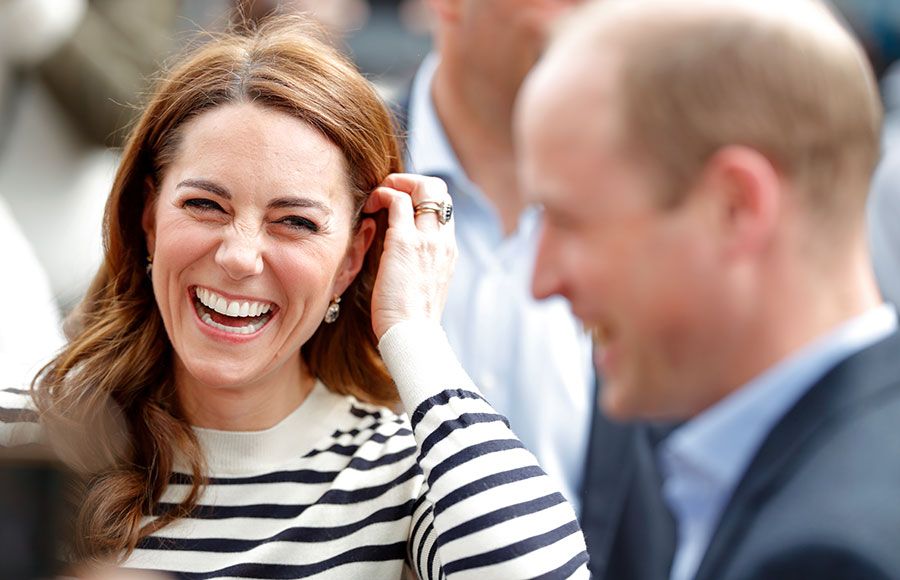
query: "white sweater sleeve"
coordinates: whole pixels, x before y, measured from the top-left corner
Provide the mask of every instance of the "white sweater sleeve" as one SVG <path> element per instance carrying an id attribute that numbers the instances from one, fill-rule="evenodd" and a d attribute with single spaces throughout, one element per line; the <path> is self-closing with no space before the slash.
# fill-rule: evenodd
<path id="1" fill-rule="evenodd" d="M 409 322 L 395 325 L 382 337 L 379 347 L 408 413 L 419 450 L 418 463 L 424 474 L 424 485 L 414 511 L 408 546 L 409 563 L 421 578 L 589 578 L 585 543 L 574 512 L 553 483 L 509 428 L 507 420 L 496 412 L 477 389 L 457 361 L 441 328 L 433 323 Z"/>

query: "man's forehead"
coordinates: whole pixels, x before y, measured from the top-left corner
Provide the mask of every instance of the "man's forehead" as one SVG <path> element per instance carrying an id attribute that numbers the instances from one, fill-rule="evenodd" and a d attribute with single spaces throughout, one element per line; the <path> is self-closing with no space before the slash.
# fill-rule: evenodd
<path id="1" fill-rule="evenodd" d="M 558 46 L 546 52 L 527 78 L 523 90 L 526 101 L 537 107 L 546 108 L 558 108 L 568 101 L 582 93 L 586 87 L 588 79 L 585 75 L 587 71 L 584 55 L 576 53 L 572 54 L 565 46 Z"/>
<path id="2" fill-rule="evenodd" d="M 568 60 L 566 53 L 551 54 L 538 66 L 523 88 L 517 119 L 522 140 L 536 140 L 551 146 L 558 146 L 563 141 L 570 147 L 577 145 L 595 146 L 605 141 L 618 130 L 621 121 L 614 91 L 614 68 L 610 58 L 599 58 L 592 62 L 585 54 Z"/>

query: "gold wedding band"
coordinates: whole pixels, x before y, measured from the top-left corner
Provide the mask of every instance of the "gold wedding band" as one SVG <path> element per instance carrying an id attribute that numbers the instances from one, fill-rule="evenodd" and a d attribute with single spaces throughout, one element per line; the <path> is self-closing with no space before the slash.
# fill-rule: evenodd
<path id="1" fill-rule="evenodd" d="M 417 217 L 424 213 L 435 213 L 441 225 L 445 224 L 451 219 L 453 212 L 453 208 L 452 203 L 431 201 L 424 201 L 414 206 L 414 216 Z"/>

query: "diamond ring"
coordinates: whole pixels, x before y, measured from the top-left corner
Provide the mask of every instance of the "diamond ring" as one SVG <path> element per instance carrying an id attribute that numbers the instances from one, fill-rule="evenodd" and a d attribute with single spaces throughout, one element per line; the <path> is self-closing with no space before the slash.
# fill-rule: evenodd
<path id="1" fill-rule="evenodd" d="M 432 212 L 436 214 L 439 222 L 441 225 L 445 224 L 451 219 L 453 212 L 453 208 L 452 203 L 448 202 L 424 201 L 414 206 L 414 216 L 418 216 L 424 213 Z"/>

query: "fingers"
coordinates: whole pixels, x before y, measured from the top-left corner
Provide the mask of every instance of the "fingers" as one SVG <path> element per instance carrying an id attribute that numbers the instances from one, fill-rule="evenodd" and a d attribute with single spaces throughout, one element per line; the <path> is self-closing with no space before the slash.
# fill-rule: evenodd
<path id="1" fill-rule="evenodd" d="M 374 213 L 382 209 L 388 209 L 388 226 L 393 227 L 402 228 L 404 225 L 413 223 L 413 211 L 412 206 L 409 201 L 410 198 L 408 194 L 389 187 L 378 186 L 370 195 L 363 209 L 364 213 Z"/>
<path id="2" fill-rule="evenodd" d="M 387 208 L 389 226 L 401 228 L 413 224 L 423 231 L 432 231 L 441 226 L 437 213 L 433 211 L 421 212 L 418 216 L 414 215 L 414 208 L 423 202 L 452 203 L 445 183 L 439 178 L 410 174 L 391 174 L 373 191 L 364 207 L 364 212 L 370 213 Z"/>
<path id="3" fill-rule="evenodd" d="M 382 183 L 382 185 L 398 190 L 406 192 L 411 196 L 413 205 L 426 201 L 449 202 L 450 198 L 445 181 L 438 178 L 413 174 L 396 173 L 388 176 Z"/>
<path id="4" fill-rule="evenodd" d="M 451 203 L 446 185 L 440 179 L 408 174 L 391 174 L 373 191 L 364 207 L 365 213 L 387 209 L 388 215 L 388 227 L 385 233 L 385 243 L 372 296 L 372 328 L 379 337 L 393 325 L 406 320 L 439 320 L 444 305 L 456 255 L 456 247 L 452 220 L 442 224 L 432 210 L 415 215 L 415 205 L 423 203 L 432 208 Z"/>

